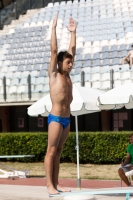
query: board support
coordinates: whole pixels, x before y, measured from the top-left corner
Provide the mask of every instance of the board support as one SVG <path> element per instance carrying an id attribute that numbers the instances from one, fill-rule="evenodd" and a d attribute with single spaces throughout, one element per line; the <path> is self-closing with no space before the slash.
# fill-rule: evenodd
<path id="1" fill-rule="evenodd" d="M 81 178 L 77 179 L 77 190 L 81 190 L 81 179 L 79 179 Z"/>

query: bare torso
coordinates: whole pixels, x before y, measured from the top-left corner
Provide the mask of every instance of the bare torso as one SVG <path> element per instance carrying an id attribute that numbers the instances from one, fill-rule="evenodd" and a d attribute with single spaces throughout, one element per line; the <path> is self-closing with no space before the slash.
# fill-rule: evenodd
<path id="1" fill-rule="evenodd" d="M 129 53 L 129 57 L 132 57 L 133 59 L 133 51 L 132 49 Z"/>
<path id="2" fill-rule="evenodd" d="M 51 114 L 56 115 L 54 116 L 69 117 L 70 115 L 70 105 L 72 101 L 73 97 L 72 96 L 72 83 L 70 78 L 69 75 L 63 75 L 58 72 L 56 75 L 54 74 L 51 75 L 49 85 L 50 83 L 50 94 L 52 103 L 52 107 Z"/>

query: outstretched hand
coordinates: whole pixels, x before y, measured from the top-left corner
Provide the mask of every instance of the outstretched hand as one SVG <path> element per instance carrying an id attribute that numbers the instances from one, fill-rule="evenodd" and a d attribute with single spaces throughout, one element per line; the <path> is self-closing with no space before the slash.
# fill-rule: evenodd
<path id="1" fill-rule="evenodd" d="M 71 16 L 69 20 L 69 25 L 67 27 L 68 31 L 73 32 L 77 31 L 76 30 L 76 22 L 75 21 Z"/>
<path id="2" fill-rule="evenodd" d="M 58 14 L 58 12 L 53 21 L 53 23 L 52 27 L 55 28 L 56 28 L 57 24 Z"/>

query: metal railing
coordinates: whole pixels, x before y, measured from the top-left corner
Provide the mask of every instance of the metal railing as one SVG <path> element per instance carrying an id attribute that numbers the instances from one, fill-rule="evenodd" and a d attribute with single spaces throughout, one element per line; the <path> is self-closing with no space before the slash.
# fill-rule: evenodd
<path id="1" fill-rule="evenodd" d="M 27 94 L 27 98 L 30 100 L 32 100 L 32 96 L 31 85 L 31 75 L 28 75 L 27 80 L 27 85 L 28 89 Z M 3 97 L 1 98 L 3 103 L 3 99 L 4 101 L 8 100 L 7 97 L 7 91 L 6 86 L 7 88 L 6 81 L 6 76 L 4 76 L 3 79 Z M 110 70 L 110 89 L 113 89 L 114 87 L 114 70 Z M 81 75 L 81 86 L 84 87 L 85 85 L 85 73 L 83 70 L 80 75 Z"/>

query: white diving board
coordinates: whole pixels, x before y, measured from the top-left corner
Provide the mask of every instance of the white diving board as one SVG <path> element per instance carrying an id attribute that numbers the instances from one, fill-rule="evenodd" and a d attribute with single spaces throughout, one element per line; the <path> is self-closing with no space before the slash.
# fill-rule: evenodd
<path id="1" fill-rule="evenodd" d="M 50 194 L 49 197 L 61 197 L 65 196 L 72 197 L 74 200 L 76 196 L 91 195 L 105 195 L 118 194 L 116 195 L 121 194 L 126 194 L 126 200 L 129 200 L 130 196 L 130 193 L 133 193 L 133 189 L 132 187 L 128 188 L 130 187 L 124 187 L 120 188 L 107 188 L 97 189 L 93 189 L 77 191 L 66 192 L 62 192 L 59 194 L 54 195 Z"/>
<path id="2" fill-rule="evenodd" d="M 35 157 L 35 155 L 9 155 L 1 156 L 0 154 L 0 158 L 26 158 Z"/>
<path id="3" fill-rule="evenodd" d="M 19 171 L 9 167 L 1 163 L 0 162 L 0 167 L 1 165 L 3 169 L 4 168 L 8 170 L 9 171 L 6 171 L 2 169 L 0 169 L 0 172 L 3 174 L 0 174 L 0 178 L 7 178 L 12 177 L 14 180 L 14 177 L 25 178 L 29 175 L 29 170 L 23 171 Z M 31 158 L 36 156 L 34 155 L 0 155 L 0 159 L 9 158 Z"/>

